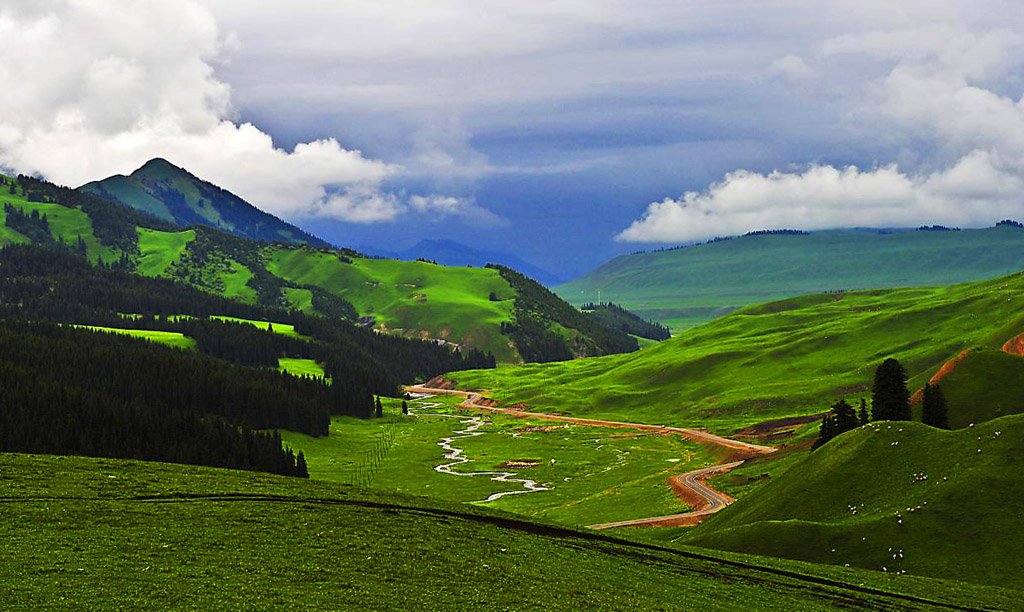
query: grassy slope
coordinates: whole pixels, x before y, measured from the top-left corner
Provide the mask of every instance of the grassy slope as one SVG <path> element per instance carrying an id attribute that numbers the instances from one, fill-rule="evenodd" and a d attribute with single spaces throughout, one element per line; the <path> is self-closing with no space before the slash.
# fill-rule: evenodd
<path id="1" fill-rule="evenodd" d="M 289 373 L 296 376 L 311 376 L 315 378 L 325 378 L 325 373 L 323 367 L 314 360 L 310 359 L 290 358 L 283 357 L 279 359 L 279 367 L 281 371 Z"/>
<path id="2" fill-rule="evenodd" d="M 966 427 L 971 423 L 978 423 L 997 417 L 1024 412 L 1024 357 L 1004 353 L 996 349 L 989 348 L 973 351 L 949 374 L 939 383 L 949 405 L 950 426 L 956 428 Z"/>
<path id="3" fill-rule="evenodd" d="M 992 280 L 949 287 L 887 290 L 807 296 L 745 309 L 633 354 L 555 364 L 533 365 L 452 374 L 462 387 L 493 389 L 495 398 L 526 402 L 536 409 L 650 422 L 708 426 L 724 432 L 765 419 L 822 412 L 839 396 L 854 400 L 867 396 L 874 368 L 889 355 L 899 358 L 911 373 L 911 388 L 919 387 L 948 359 L 969 346 L 997 347 L 1024 328 L 1024 273 Z"/>
<path id="4" fill-rule="evenodd" d="M 18 455 L 0 455 L 4 502 L 0 507 L 0 590 L 7 610 L 72 609 L 267 609 L 454 610 L 483 609 L 548 610 L 554 609 L 633 610 L 694 608 L 708 611 L 744 609 L 824 610 L 854 604 L 880 609 L 937 609 L 924 603 L 855 591 L 853 584 L 940 601 L 1004 609 L 1014 606 L 1014 593 L 929 580 L 724 554 L 667 551 L 570 531 L 549 528 L 465 506 L 308 481 L 216 469 L 109 460 Z"/>
<path id="5" fill-rule="evenodd" d="M 1024 513 L 1024 480 L 1020 479 L 1019 458 L 1024 449 L 1024 416 L 1011 416 L 950 433 L 914 423 L 872 424 L 847 433 L 802 460 L 754 494 L 727 508 L 684 537 L 685 541 L 713 547 L 875 569 L 904 570 L 911 574 L 960 579 L 1015 588 L 1024 588 L 1024 538 L 1019 525 Z M 893 559 L 890 549 L 903 551 L 903 559 Z M 926 474 L 928 479 L 917 481 L 915 474 Z M 906 509 L 920 506 L 922 510 L 911 513 Z M 848 507 L 857 506 L 856 515 Z"/>
<path id="6" fill-rule="evenodd" d="M 756 236 L 662 252 L 619 256 L 583 278 L 556 288 L 558 294 L 575 304 L 597 300 L 598 289 L 603 300 L 613 301 L 643 316 L 671 322 L 680 330 L 723 313 L 723 309 L 821 291 L 951 284 L 992 277 L 1024 268 L 1024 231 L 1004 227 L 957 232 L 902 231 L 884 236 L 873 232 L 836 231 L 818 232 L 803 236 Z"/>
<path id="7" fill-rule="evenodd" d="M 394 332 L 405 332 L 409 335 L 442 339 L 465 343 L 494 353 L 499 360 L 512 361 L 516 356 L 506 338 L 498 333 L 499 323 L 511 317 L 513 290 L 494 270 L 479 268 L 463 268 L 445 267 L 427 263 L 376 259 L 354 258 L 352 263 L 344 263 L 337 256 L 300 249 L 275 249 L 269 251 L 268 269 L 276 275 L 299 284 L 317 285 L 350 301 L 362 315 L 374 316 L 378 325 Z M 503 301 L 491 302 L 488 295 L 495 292 Z"/>
<path id="8" fill-rule="evenodd" d="M 195 232 L 191 230 L 179 232 L 165 232 L 142 228 L 137 228 L 139 236 L 139 244 L 140 256 L 137 262 L 137 272 L 142 275 L 154 277 L 162 275 L 172 263 L 180 258 L 189 242 L 195 239 Z"/>
<path id="9" fill-rule="evenodd" d="M 156 331 L 152 330 L 124 329 L 98 326 L 78 326 L 93 330 L 130 336 L 155 342 L 176 348 L 188 350 L 195 350 L 197 347 L 195 340 L 177 332 Z"/>
<path id="10" fill-rule="evenodd" d="M 9 203 L 27 214 L 36 211 L 47 216 L 51 233 L 55 239 L 61 238 L 70 245 L 75 245 L 80 237 L 85 242 L 89 258 L 94 261 L 101 257 L 107 262 L 114 261 L 119 257 L 119 253 L 102 244 L 94 235 L 91 221 L 87 214 L 80 209 L 67 208 L 58 204 L 29 202 L 20 195 L 9 194 L 5 188 L 0 190 L 0 215 L 6 223 L 6 214 L 2 212 L 3 204 Z M 9 242 L 28 242 L 23 236 L 4 226 L 0 230 L 0 245 Z"/>

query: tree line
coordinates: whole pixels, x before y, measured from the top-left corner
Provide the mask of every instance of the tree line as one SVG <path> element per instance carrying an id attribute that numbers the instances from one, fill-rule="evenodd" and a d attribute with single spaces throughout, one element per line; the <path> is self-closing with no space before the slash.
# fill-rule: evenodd
<path id="1" fill-rule="evenodd" d="M 861 399 L 859 411 L 842 399 L 833 404 L 821 423 L 818 436 L 812 448 L 816 449 L 841 434 L 873 421 L 913 421 L 910 393 L 907 384 L 907 373 L 903 365 L 896 359 L 888 358 L 876 370 L 872 386 L 870 414 L 866 401 Z M 950 429 L 948 418 L 948 405 L 940 386 L 927 383 L 923 389 L 922 420 L 924 424 L 943 429 Z"/>
<path id="2" fill-rule="evenodd" d="M 166 461 L 263 471 L 305 477 L 305 462 L 282 447 L 279 434 L 254 431 L 280 428 L 326 436 L 333 405 L 330 388 L 324 383 L 267 370 L 253 370 L 201 355 L 111 334 L 97 333 L 49 323 L 0 320 L 0 394 L 0 450 L 7 452 L 36 452 Z"/>
<path id="3" fill-rule="evenodd" d="M 610 328 L 599 321 L 588 317 L 553 293 L 541 284 L 510 268 L 495 264 L 487 264 L 488 268 L 495 269 L 516 291 L 513 315 L 513 321 L 502 325 L 502 333 L 510 335 L 523 360 L 530 362 L 547 362 L 571 359 L 575 356 L 595 356 L 636 351 L 639 347 L 636 339 L 619 329 Z M 579 332 L 570 347 L 570 341 L 550 329 L 550 321 Z"/>
<path id="4" fill-rule="evenodd" d="M 591 303 L 584 304 L 581 308 L 587 316 L 599 321 L 605 326 L 620 330 L 628 334 L 658 341 L 666 340 L 671 337 L 670 329 L 666 326 L 656 322 L 643 319 L 634 313 L 612 302 L 605 302 L 598 304 Z"/>

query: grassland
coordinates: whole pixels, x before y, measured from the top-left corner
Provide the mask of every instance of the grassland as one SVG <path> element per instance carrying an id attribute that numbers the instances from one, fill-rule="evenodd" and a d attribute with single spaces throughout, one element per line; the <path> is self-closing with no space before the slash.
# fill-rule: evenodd
<path id="1" fill-rule="evenodd" d="M 625 255 L 613 259 L 581 279 L 555 288 L 556 292 L 576 306 L 589 301 L 610 300 L 646 317 L 672 325 L 677 333 L 743 306 L 823 291 L 947 285 L 989 278 L 1024 269 L 1024 231 L 1007 227 L 952 232 L 899 231 L 883 234 L 873 231 L 830 231 L 799 235 L 751 236 L 726 241 L 665 251 Z"/>
<path id="2" fill-rule="evenodd" d="M 911 388 L 919 388 L 948 359 L 969 347 L 997 347 L 1024 329 L 1024 273 L 991 280 L 948 287 L 883 290 L 805 296 L 744 309 L 636 353 L 554 364 L 532 365 L 451 374 L 461 387 L 491 389 L 493 397 L 509 402 L 525 402 L 534 409 L 621 420 L 709 427 L 723 434 L 766 419 L 823 412 L 837 398 L 856 400 L 867 395 L 874 370 L 886 357 L 895 356 L 909 369 Z"/>
<path id="3" fill-rule="evenodd" d="M 302 377 L 307 376 L 318 378 L 325 378 L 325 373 L 323 367 L 314 360 L 310 359 L 292 358 L 285 358 L 283 357 L 279 359 L 279 369 L 283 372 Z"/>
<path id="4" fill-rule="evenodd" d="M 355 257 L 348 264 L 336 255 L 297 248 L 270 248 L 267 253 L 269 272 L 300 285 L 317 285 L 351 302 L 361 315 L 374 317 L 376 326 L 389 332 L 466 344 L 491 352 L 501 361 L 512 361 L 517 357 L 507 339 L 498 332 L 499 324 L 510 319 L 513 306 L 514 291 L 496 271 L 491 269 L 445 267 L 423 262 L 409 262 Z M 500 301 L 489 301 L 492 291 Z"/>
<path id="5" fill-rule="evenodd" d="M 684 535 L 680 541 L 725 549 L 851 566 L 962 580 L 1018 588 L 1024 587 L 1024 535 L 1020 530 L 1020 518 L 1024 513 L 1024 481 L 1020 478 L 1019 458 L 1024 449 L 1024 416 L 1016 414 L 966 429 L 948 432 L 908 422 L 874 423 L 843 435 L 822 448 L 803 457 L 783 473 L 761 486 L 756 495 L 749 495 Z"/>
<path id="6" fill-rule="evenodd" d="M 529 479 L 550 490 L 504 496 L 485 503 L 489 507 L 557 521 L 564 524 L 581 525 L 682 512 L 686 508 L 667 485 L 668 477 L 722 461 L 727 452 L 672 436 L 652 435 L 633 431 L 564 424 L 492 414 L 476 417 L 485 422 L 475 430 L 481 435 L 459 439 L 451 444 L 469 461 L 453 468 L 459 474 L 478 472 L 513 472 L 516 478 Z M 445 403 L 427 410 L 422 402 L 410 402 L 414 416 L 403 417 L 399 400 L 385 399 L 384 421 L 335 417 L 328 438 L 315 438 L 282 431 L 286 443 L 305 453 L 312 478 L 348 483 L 360 482 L 378 488 L 465 502 L 479 502 L 496 493 L 525 490 L 520 484 L 494 481 L 488 476 L 460 476 L 438 472 L 435 467 L 450 463 L 437 443 L 474 424 L 474 414 L 455 407 L 460 398 L 442 397 L 424 401 Z M 528 463 L 509 466 L 510 460 Z M 376 452 L 376 460 L 367 461 Z"/>
<path id="7" fill-rule="evenodd" d="M 19 194 L 10 194 L 5 187 L 0 193 L 0 216 L 6 224 L 6 214 L 2 210 L 4 204 L 9 203 L 26 214 L 37 212 L 41 215 L 46 214 L 51 234 L 54 239 L 63 239 L 68 245 L 76 245 L 80 236 L 85 244 L 88 258 L 94 262 L 101 258 L 106 262 L 117 261 L 119 253 L 104 245 L 95 237 L 89 216 L 79 208 L 68 208 L 54 203 L 29 202 Z M 4 225 L 0 229 L 0 245 L 8 243 L 24 243 L 29 241 L 23 236 L 11 230 Z"/>
<path id="8" fill-rule="evenodd" d="M 161 331 L 117 328 L 97 326 L 83 326 L 76 326 L 95 331 L 125 335 L 150 341 L 185 350 L 196 350 L 197 346 L 195 340 L 186 336 L 182 333 Z"/>
<path id="9" fill-rule="evenodd" d="M 956 428 L 966 427 L 972 423 L 978 423 L 997 417 L 1024 412 L 1024 357 L 1005 353 L 993 348 L 973 350 L 939 383 L 949 404 L 953 408 L 950 413 L 950 426 Z"/>
<path id="10" fill-rule="evenodd" d="M 139 239 L 138 243 L 140 252 L 136 269 L 139 274 L 153 277 L 163 275 L 169 266 L 180 258 L 184 252 L 189 242 L 195 239 L 195 232 L 191 230 L 179 232 L 166 232 L 142 228 L 137 228 Z"/>
<path id="11" fill-rule="evenodd" d="M 1017 592 L 926 579 L 687 549 L 675 551 L 526 521 L 484 509 L 327 483 L 205 468 L 109 460 L 7 454 L 0 456 L 4 503 L 0 504 L 0 592 L 7 610 L 74 609 L 107 610 L 137 609 L 446 610 L 490 609 L 525 610 L 580 609 L 594 610 L 741 609 L 829 610 L 836 606 L 915 610 L 941 609 L 936 603 L 1011 610 L 1019 601 Z"/>

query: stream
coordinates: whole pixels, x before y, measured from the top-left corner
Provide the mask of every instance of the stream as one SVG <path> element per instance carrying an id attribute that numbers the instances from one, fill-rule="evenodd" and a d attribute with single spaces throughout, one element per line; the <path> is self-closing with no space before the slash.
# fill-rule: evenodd
<path id="1" fill-rule="evenodd" d="M 421 412 L 445 405 L 441 403 L 425 401 L 429 396 L 424 396 L 413 400 L 414 404 L 422 404 L 417 407 L 410 404 L 410 414 L 417 416 L 429 416 L 460 419 L 460 424 L 468 426 L 464 429 L 454 431 L 454 436 L 446 437 L 436 444 L 446 451 L 444 457 L 451 462 L 434 467 L 435 471 L 454 476 L 467 477 L 486 476 L 495 481 L 510 483 L 518 483 L 523 489 L 493 493 L 485 499 L 469 503 L 484 503 L 491 502 L 506 496 L 547 491 L 552 489 L 539 484 L 532 479 L 518 478 L 516 472 L 486 471 L 463 472 L 452 469 L 471 460 L 463 455 L 464 450 L 451 445 L 457 440 L 485 435 L 477 429 L 491 423 L 480 416 L 465 417 L 467 416 Z"/>

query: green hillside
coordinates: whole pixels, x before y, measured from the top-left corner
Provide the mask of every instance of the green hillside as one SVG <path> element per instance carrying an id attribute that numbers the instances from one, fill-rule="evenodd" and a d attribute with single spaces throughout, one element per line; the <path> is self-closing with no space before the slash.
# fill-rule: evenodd
<path id="1" fill-rule="evenodd" d="M 826 610 L 844 608 L 923 610 L 979 608 L 1012 609 L 1020 595 L 1014 591 L 933 580 L 683 548 L 676 550 L 571 530 L 462 505 L 320 482 L 233 471 L 139 462 L 7 454 L 0 456 L 4 487 L 0 515 L 0 586 L 6 610 L 74 609 L 361 610 L 726 610 L 747 609 Z"/>
<path id="2" fill-rule="evenodd" d="M 493 397 L 510 402 L 525 402 L 537 410 L 553 410 L 625 420 L 710 427 L 723 433 L 770 418 L 820 413 L 841 396 L 854 400 L 868 396 L 873 371 L 886 357 L 895 356 L 908 368 L 911 389 L 920 387 L 950 358 L 969 346 L 998 347 L 1024 329 L 1024 274 L 1019 273 L 987 281 L 937 288 L 896 289 L 807 296 L 747 308 L 635 353 L 571 362 L 452 374 L 462 387 L 493 389 Z"/>
<path id="3" fill-rule="evenodd" d="M 520 362 L 524 357 L 516 342 L 524 342 L 503 327 L 516 319 L 517 297 L 526 289 L 514 288 L 497 269 L 445 266 L 419 261 L 409 262 L 365 257 L 351 250 L 250 240 L 208 227 L 218 223 L 204 217 L 192 229 L 183 229 L 91 193 L 96 189 L 73 191 L 22 176 L 17 180 L 5 178 L 0 186 L 0 203 L 11 207 L 18 219 L 9 220 L 6 211 L 0 210 L 0 244 L 60 241 L 95 261 L 113 262 L 144 276 L 173 278 L 230 299 L 282 309 L 295 309 L 332 318 L 356 320 L 379 331 L 492 353 L 501 362 Z M 539 333 L 556 334 L 563 358 L 636 350 L 636 342 L 627 335 L 587 319 L 552 294 L 545 292 L 545 312 L 539 319 Z M 199 180 L 158 159 L 137 172 L 140 181 L 194 182 Z M 162 196 L 169 201 L 164 183 L 159 182 Z"/>
<path id="4" fill-rule="evenodd" d="M 1006 353 L 993 348 L 973 350 L 939 383 L 949 405 L 949 425 L 954 428 L 966 427 L 972 423 L 978 423 L 1002 416 L 1024 412 L 1024 357 Z"/>
<path id="5" fill-rule="evenodd" d="M 1024 449 L 1024 416 L 1010 416 L 951 433 L 911 422 L 873 423 L 843 435 L 810 454 L 777 477 L 683 536 L 681 540 L 711 547 L 827 563 L 937 577 L 1017 588 L 1024 588 L 1024 537 L 1019 529 L 1024 510 L 1024 480 L 1020 479 L 1019 458 Z"/>
<path id="6" fill-rule="evenodd" d="M 241 236 L 261 240 L 308 244 L 316 246 L 328 246 L 326 242 L 274 216 L 260 210 L 233 194 L 195 176 L 163 159 L 155 158 L 128 176 L 118 175 L 83 185 L 80 191 L 114 200 L 180 226 L 207 225 Z"/>
<path id="7" fill-rule="evenodd" d="M 653 318 L 676 328 L 677 332 L 746 305 L 824 291 L 943 285 L 984 279 L 1024 269 L 1024 232 L 1012 227 L 957 231 L 828 231 L 799 235 L 757 235 L 683 248 L 619 256 L 579 280 L 556 287 L 556 292 L 572 304 L 610 300 L 644 317 Z"/>

